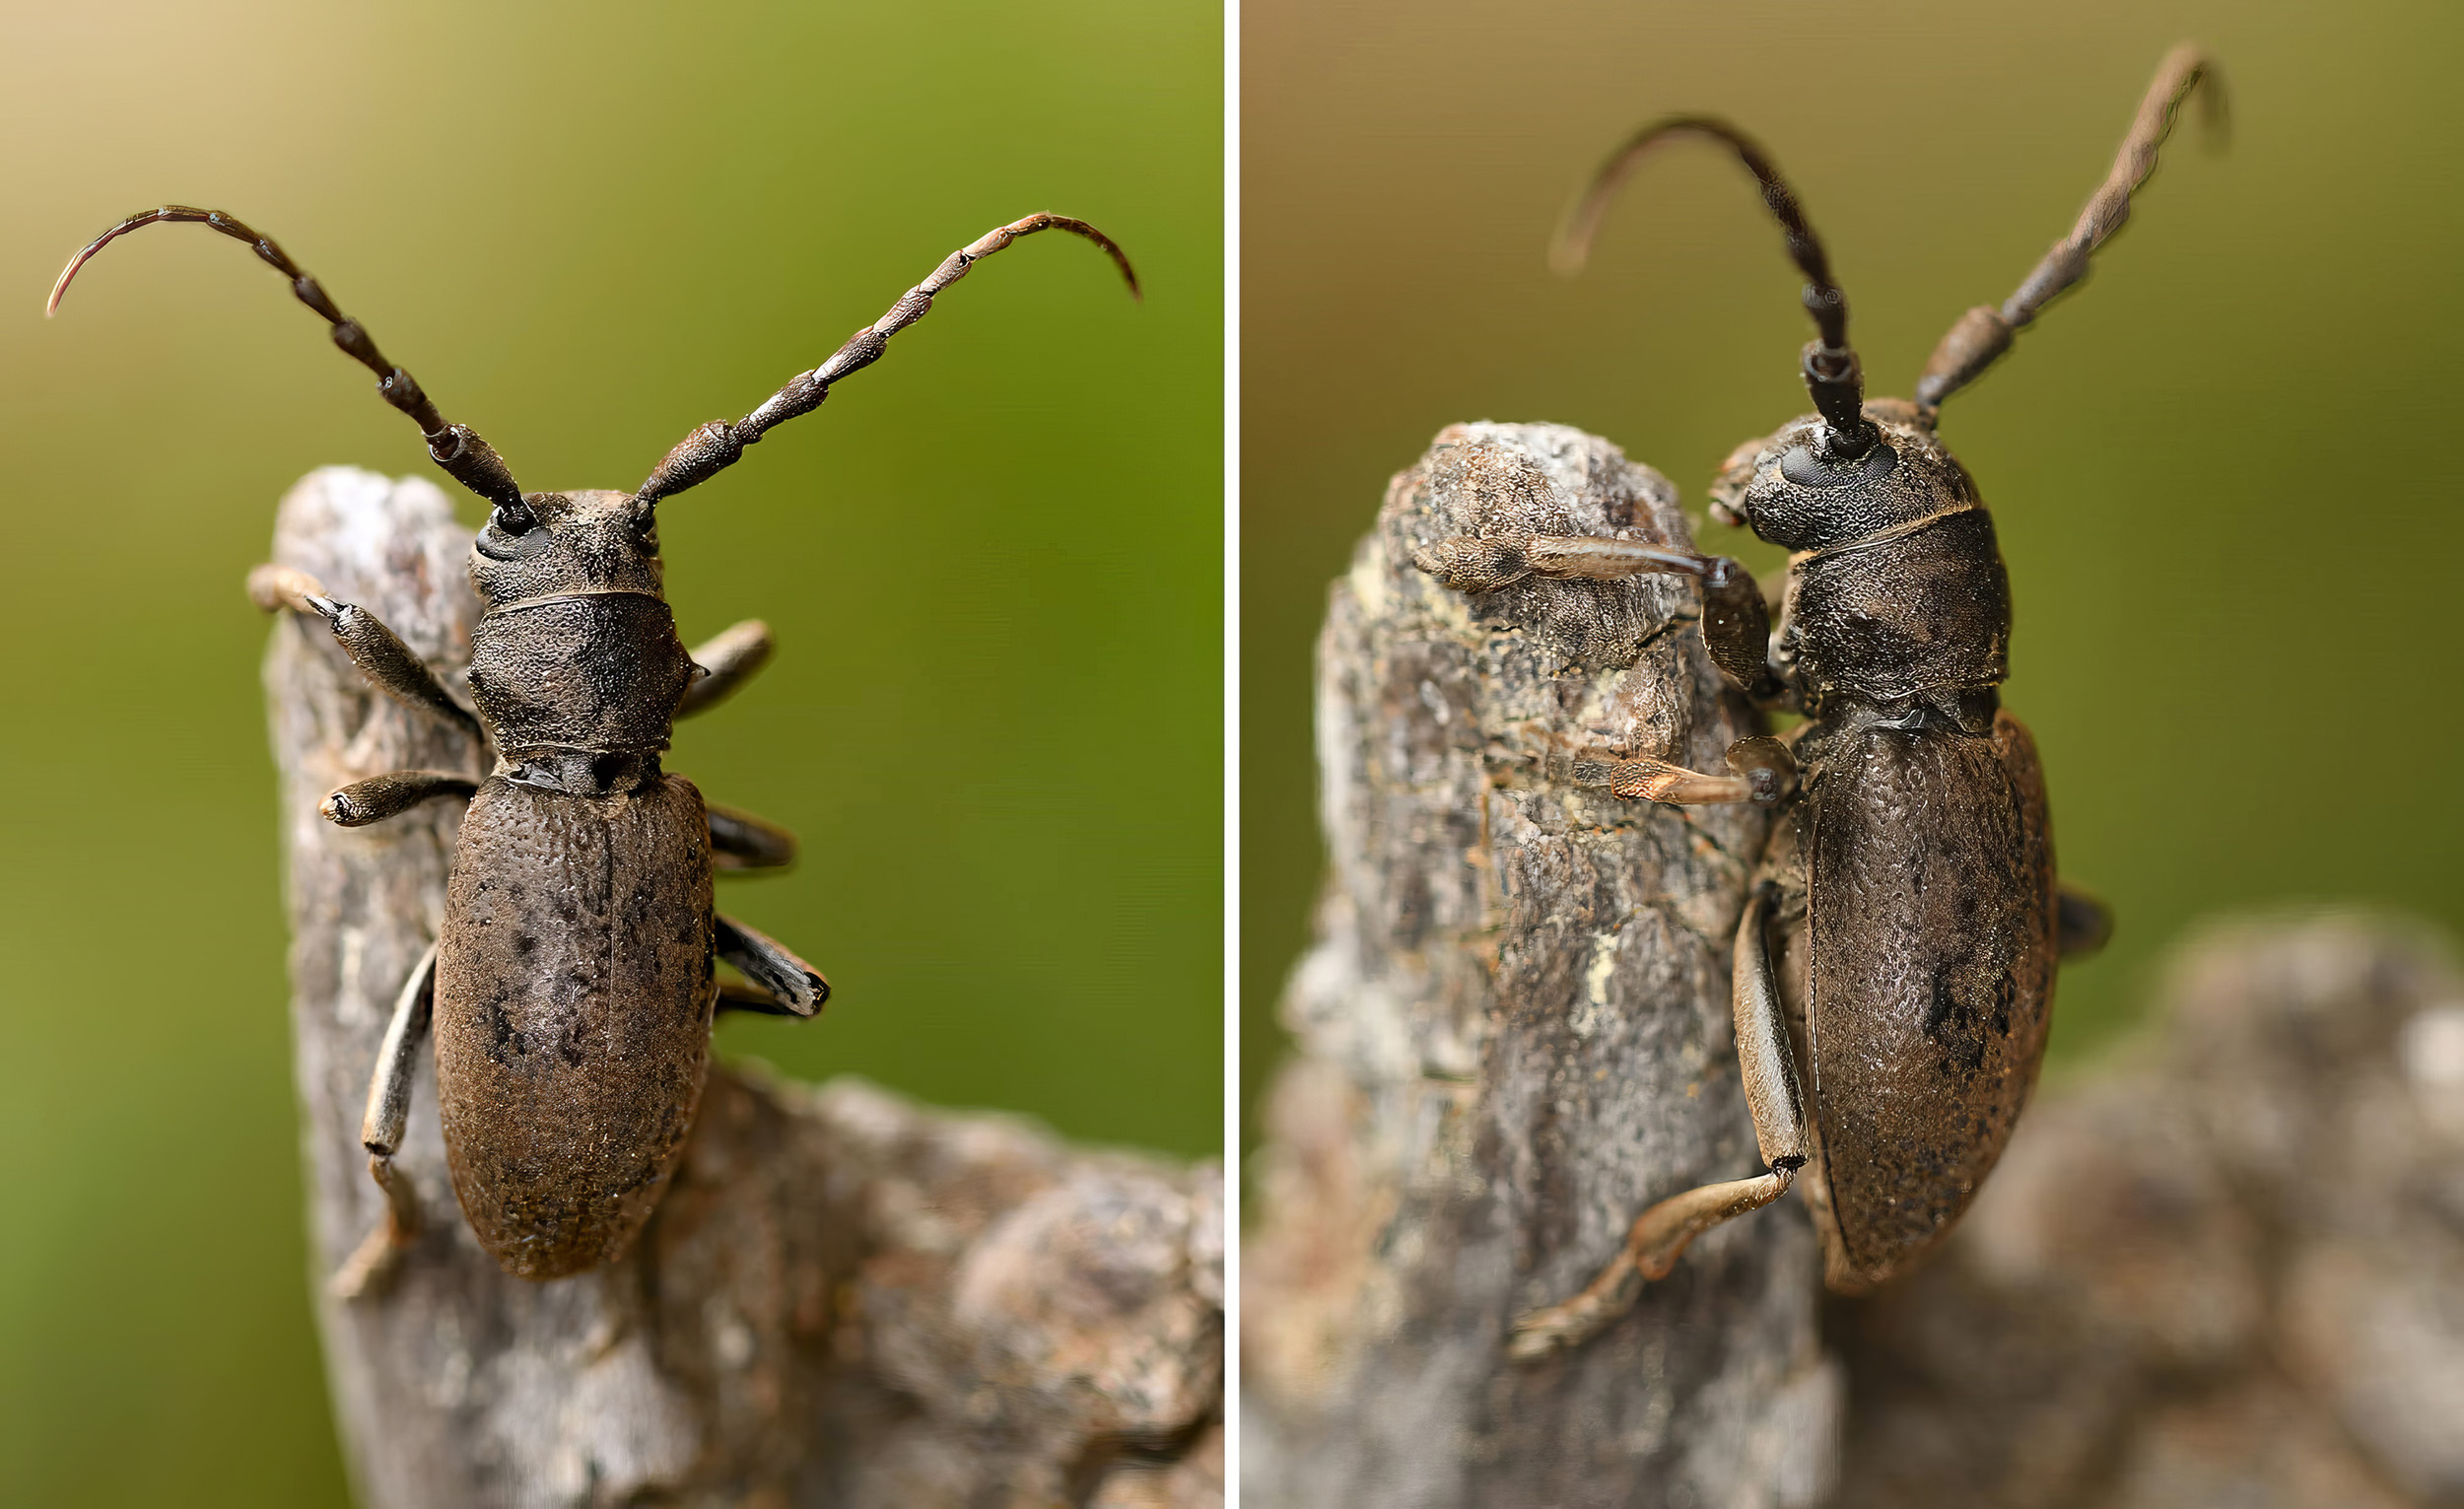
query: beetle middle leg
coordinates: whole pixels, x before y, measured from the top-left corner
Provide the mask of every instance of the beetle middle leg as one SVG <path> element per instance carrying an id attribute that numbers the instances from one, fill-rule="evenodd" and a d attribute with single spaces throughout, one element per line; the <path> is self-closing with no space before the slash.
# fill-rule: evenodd
<path id="1" fill-rule="evenodd" d="M 342 828 L 366 826 L 399 814 L 426 801 L 439 798 L 470 799 L 478 790 L 478 782 L 454 773 L 429 770 L 404 770 L 371 778 L 336 789 L 320 802 L 319 813 Z"/>
<path id="2" fill-rule="evenodd" d="M 705 803 L 716 868 L 722 873 L 783 867 L 793 863 L 799 847 L 793 834 L 785 828 L 743 810 L 715 803 Z"/>
<path id="3" fill-rule="evenodd" d="M 369 1154 L 371 1176 L 387 1199 L 385 1217 L 328 1281 L 331 1293 L 347 1301 L 373 1292 L 389 1280 L 422 1224 L 415 1186 L 391 1163 L 405 1136 L 411 1084 L 418 1055 L 429 1034 L 433 1012 L 437 946 L 431 943 L 402 988 L 383 1038 L 372 1077 L 362 1131 L 362 1142 Z"/>
<path id="4" fill-rule="evenodd" d="M 1571 1299 L 1517 1318 L 1508 1349 L 1513 1359 L 1529 1362 L 1588 1339 L 1631 1307 L 1643 1283 L 1665 1277 L 1693 1239 L 1712 1227 L 1770 1203 L 1787 1191 L 1810 1156 L 1810 1139 L 1800 1072 L 1781 998 L 1767 934 L 1779 891 L 1775 883 L 1757 884 L 1736 933 L 1733 1007 L 1741 1068 L 1760 1151 L 1768 1171 L 1760 1176 L 1699 1187 L 1654 1203 L 1635 1220 L 1620 1251 L 1585 1290 Z"/>

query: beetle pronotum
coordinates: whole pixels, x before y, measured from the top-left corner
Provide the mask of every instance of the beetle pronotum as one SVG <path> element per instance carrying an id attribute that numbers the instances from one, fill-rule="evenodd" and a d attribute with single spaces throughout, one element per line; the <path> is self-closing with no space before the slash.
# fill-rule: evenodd
<path id="1" fill-rule="evenodd" d="M 325 798 L 323 815 L 345 827 L 376 822 L 434 797 L 465 800 L 441 934 L 401 989 L 373 1075 L 363 1136 L 388 1217 L 334 1277 L 337 1292 L 360 1294 L 389 1271 L 420 1226 L 416 1192 L 391 1161 L 403 1138 L 414 1055 L 433 1027 L 442 1118 L 454 1192 L 478 1238 L 509 1273 L 544 1280 L 617 1258 L 645 1224 L 681 1152 L 701 1095 L 717 1006 L 810 1017 L 829 995 L 822 976 L 779 943 L 713 910 L 713 868 L 781 866 L 794 857 L 792 835 L 748 814 L 706 804 L 693 784 L 660 768 L 674 719 L 711 708 L 767 661 L 769 631 L 748 620 L 687 653 L 663 596 L 656 505 L 718 474 L 776 424 L 811 411 L 976 263 L 1024 236 L 1058 228 L 1097 243 L 1137 296 L 1136 278 L 1123 250 L 1087 222 L 1041 213 L 998 228 L 955 253 L 818 368 L 800 375 L 740 420 L 697 427 L 632 491 L 522 492 L 506 462 L 469 427 L 446 422 L 416 381 L 269 239 L 222 212 L 171 205 L 123 220 L 74 255 L 51 292 L 48 313 L 89 259 L 116 238 L 158 222 L 199 223 L 250 245 L 331 328 L 335 344 L 377 376 L 380 396 L 417 423 L 437 464 L 493 508 L 469 560 L 484 612 L 472 630 L 471 711 L 383 624 L 296 571 L 260 566 L 249 582 L 259 606 L 317 617 L 377 688 L 480 741 L 494 767 L 482 782 L 439 771 L 401 771 L 347 785 Z M 716 961 L 732 964 L 747 983 L 719 982 Z"/>

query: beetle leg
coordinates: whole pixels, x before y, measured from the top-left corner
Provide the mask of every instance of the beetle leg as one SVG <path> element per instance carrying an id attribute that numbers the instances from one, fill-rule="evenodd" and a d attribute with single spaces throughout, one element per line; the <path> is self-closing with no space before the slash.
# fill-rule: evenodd
<path id="1" fill-rule="evenodd" d="M 1787 690 L 1769 665 L 1770 610 L 1762 589 L 1750 572 L 1732 557 L 1710 557 L 1639 541 L 1611 537 L 1533 535 L 1516 539 L 1447 538 L 1414 553 L 1415 565 L 1455 590 L 1473 592 L 1494 591 L 1528 579 L 1566 581 L 1619 581 L 1646 574 L 1684 576 L 1696 580 L 1705 605 L 1701 625 L 1706 646 L 1716 663 L 1758 705 L 1776 704 Z"/>
<path id="2" fill-rule="evenodd" d="M 719 1012 L 740 1011 L 777 1016 L 802 1017 L 810 1013 L 800 1012 L 764 988 L 746 983 L 723 981 L 720 985 L 716 1010 Z"/>
<path id="3" fill-rule="evenodd" d="M 2110 938 L 2114 924 L 2112 910 L 2100 899 L 2066 882 L 2060 882 L 2057 891 L 2057 934 L 2059 955 L 2065 960 L 2089 956 L 2100 950 Z"/>
<path id="4" fill-rule="evenodd" d="M 1765 735 L 1735 741 L 1726 755 L 1734 775 L 1709 775 L 1649 757 L 1625 759 L 1594 755 L 1578 756 L 1572 764 L 1576 785 L 1607 788 L 1614 796 L 1683 805 L 1701 805 L 1745 802 L 1773 805 L 1794 790 L 1798 779 L 1795 761 L 1785 745 Z"/>
<path id="5" fill-rule="evenodd" d="M 775 645 L 767 623 L 750 618 L 733 625 L 692 651 L 691 657 L 703 674 L 691 683 L 672 716 L 681 719 L 709 711 L 734 693 L 770 661 Z"/>
<path id="6" fill-rule="evenodd" d="M 404 1139 L 416 1054 L 428 1036 L 432 1017 L 437 947 L 432 943 L 405 982 L 380 1046 L 364 1116 L 362 1141 L 369 1154 L 370 1174 L 387 1199 L 385 1217 L 329 1280 L 330 1292 L 346 1301 L 371 1294 L 387 1282 L 422 1225 L 416 1191 L 408 1176 L 393 1168 L 392 1159 Z"/>
<path id="7" fill-rule="evenodd" d="M 346 785 L 330 792 L 318 808 L 322 816 L 342 827 L 361 827 L 392 817 L 430 799 L 454 796 L 467 801 L 477 791 L 477 783 L 466 777 L 447 772 L 408 769 Z"/>
<path id="8" fill-rule="evenodd" d="M 476 716 L 456 702 L 431 669 L 379 619 L 358 606 L 331 600 L 315 578 L 295 569 L 269 564 L 252 569 L 248 579 L 249 595 L 261 609 L 270 612 L 283 608 L 323 619 L 348 655 L 377 688 L 407 708 L 429 715 L 483 742 L 485 737 Z"/>
<path id="9" fill-rule="evenodd" d="M 1797 1170 L 1808 1161 L 1810 1144 L 1800 1075 L 1765 933 L 1778 889 L 1766 881 L 1750 897 L 1737 935 L 1732 998 L 1741 1068 L 1760 1151 L 1769 1171 L 1761 1176 L 1695 1188 L 1653 1204 L 1636 1219 L 1621 1250 L 1589 1285 L 1571 1300 L 1518 1317 L 1508 1348 L 1513 1359 L 1529 1363 L 1590 1338 L 1630 1308 L 1643 1283 L 1665 1277 L 1693 1239 L 1714 1226 L 1768 1204 L 1790 1188 Z"/>
<path id="10" fill-rule="evenodd" d="M 831 991 L 822 975 L 783 945 L 743 924 L 721 915 L 716 917 L 718 957 L 738 969 L 753 983 L 780 999 L 797 1016 L 809 1017 L 818 1012 Z"/>
<path id="11" fill-rule="evenodd" d="M 791 864 L 796 857 L 798 843 L 790 831 L 742 810 L 710 802 L 706 808 L 717 868 L 722 872 L 775 868 Z"/>

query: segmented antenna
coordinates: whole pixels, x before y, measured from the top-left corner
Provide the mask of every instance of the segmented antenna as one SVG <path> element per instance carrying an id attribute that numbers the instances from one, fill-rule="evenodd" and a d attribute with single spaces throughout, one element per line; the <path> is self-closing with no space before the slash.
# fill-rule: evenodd
<path id="1" fill-rule="evenodd" d="M 290 280 L 295 297 L 329 323 L 334 344 L 376 375 L 378 390 L 385 401 L 418 424 L 433 459 L 459 483 L 493 504 L 519 506 L 520 491 L 504 459 L 467 426 L 446 423 L 409 373 L 385 359 L 363 326 L 343 313 L 316 281 L 294 263 L 276 242 L 223 212 L 173 205 L 131 216 L 103 233 L 72 257 L 57 280 L 46 303 L 46 317 L 54 314 L 74 277 L 103 247 L 119 238 L 144 227 L 162 223 L 197 223 L 250 245 L 259 257 Z"/>
<path id="2" fill-rule="evenodd" d="M 1878 429 L 1862 415 L 1862 376 L 1859 361 L 1847 338 L 1847 298 L 1830 273 L 1825 252 L 1794 193 L 1758 143 L 1720 117 L 1677 114 L 1644 127 L 1606 160 L 1566 218 L 1551 253 L 1551 265 L 1567 276 L 1581 269 L 1608 203 L 1647 153 L 1662 142 L 1686 134 L 1707 136 L 1730 147 L 1758 181 L 1766 207 L 1784 229 L 1788 253 L 1808 280 L 1802 301 L 1817 326 L 1818 338 L 1805 348 L 1803 370 L 1809 392 L 1827 429 L 1822 449 L 1828 459 L 1845 460 L 1866 454 L 1880 437 Z"/>
<path id="3" fill-rule="evenodd" d="M 929 277 L 901 297 L 880 319 L 856 332 L 821 367 L 798 376 L 738 422 L 713 421 L 695 429 L 667 454 L 636 493 L 645 508 L 693 487 L 732 464 L 773 426 L 818 408 L 835 382 L 880 359 L 891 335 L 922 318 L 937 294 L 966 275 L 973 265 L 1023 237 L 1050 229 L 1062 230 L 1092 241 L 1109 255 L 1137 301 L 1143 298 L 1128 256 L 1109 237 L 1085 221 L 1052 214 L 1035 214 L 992 231 L 947 257 Z"/>
<path id="4" fill-rule="evenodd" d="M 2225 97 L 2214 63 L 2196 44 L 2179 44 L 2163 58 L 2119 149 L 2107 178 L 2090 197 L 2072 230 L 2051 248 L 2015 293 L 1998 309 L 1983 305 L 1968 310 L 1940 341 L 1916 386 L 1916 402 L 1929 412 L 1976 378 L 2011 347 L 2019 330 L 2027 326 L 2046 305 L 2088 276 L 2091 255 L 2127 223 L 2132 193 L 2147 182 L 2157 165 L 2158 149 L 2170 133 L 2181 104 L 2204 79 L 2204 122 L 2212 139 L 2222 140 L 2226 124 Z"/>

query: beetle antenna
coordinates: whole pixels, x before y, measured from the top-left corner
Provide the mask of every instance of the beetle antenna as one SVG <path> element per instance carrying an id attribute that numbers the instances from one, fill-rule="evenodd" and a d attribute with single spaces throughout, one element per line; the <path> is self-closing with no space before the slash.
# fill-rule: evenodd
<path id="1" fill-rule="evenodd" d="M 1766 207 L 1783 228 L 1789 254 L 1808 281 L 1802 299 L 1817 327 L 1818 338 L 1804 349 L 1804 375 L 1809 392 L 1827 429 L 1822 448 L 1831 459 L 1852 459 L 1872 449 L 1880 432 L 1862 413 L 1863 385 L 1859 361 L 1847 338 L 1848 309 L 1845 294 L 1832 277 L 1823 246 L 1805 216 L 1801 204 L 1760 144 L 1722 118 L 1702 115 L 1675 115 L 1646 126 L 1610 155 L 1597 171 L 1567 217 L 1552 249 L 1551 263 L 1561 274 L 1572 275 L 1586 263 L 1594 236 L 1610 200 L 1649 150 L 1673 137 L 1690 134 L 1710 137 L 1730 147 L 1758 181 Z"/>
<path id="2" fill-rule="evenodd" d="M 734 462 L 773 426 L 816 409 L 826 398 L 833 383 L 880 359 L 889 337 L 924 316 L 935 296 L 967 274 L 973 265 L 1023 237 L 1051 229 L 1065 231 L 1094 242 L 1107 253 L 1124 278 L 1134 301 L 1143 299 L 1135 274 L 1123 249 L 1091 223 L 1042 212 L 998 228 L 947 257 L 929 277 L 901 297 L 882 317 L 855 334 L 822 366 L 800 375 L 736 423 L 715 420 L 694 430 L 666 455 L 635 495 L 645 509 L 697 485 Z"/>
<path id="3" fill-rule="evenodd" d="M 2204 79 L 2203 122 L 2212 143 L 2222 144 L 2228 129 L 2226 103 L 2217 65 L 2196 44 L 2184 43 L 2173 48 L 2160 63 L 2103 184 L 2091 196 L 2072 230 L 2047 252 L 2019 289 L 1998 309 L 1982 306 L 1969 309 L 1939 342 L 1916 388 L 1916 402 L 1930 415 L 1951 394 L 1975 380 L 2011 347 L 2019 330 L 2027 326 L 2047 305 L 2088 276 L 2090 255 L 2122 229 L 2130 216 L 2132 192 L 2145 184 L 2156 168 L 2158 150 L 2169 134 L 2181 105 Z"/>
<path id="4" fill-rule="evenodd" d="M 298 267 L 276 242 L 223 212 L 172 205 L 131 216 L 103 233 L 72 257 L 55 283 L 45 306 L 46 318 L 55 312 L 75 276 L 102 248 L 124 235 L 158 223 L 200 223 L 228 237 L 251 244 L 258 257 L 290 279 L 295 297 L 329 323 L 333 341 L 341 350 L 376 375 L 379 392 L 386 402 L 418 423 L 432 458 L 453 478 L 478 496 L 497 504 L 519 504 L 520 491 L 504 459 L 467 426 L 446 423 L 412 376 L 383 357 L 365 328 L 340 311 L 316 280 Z"/>

